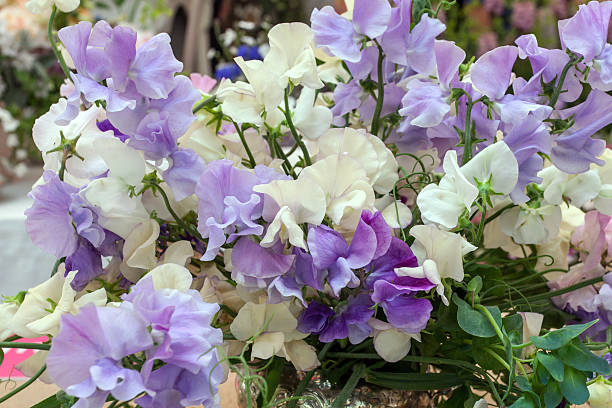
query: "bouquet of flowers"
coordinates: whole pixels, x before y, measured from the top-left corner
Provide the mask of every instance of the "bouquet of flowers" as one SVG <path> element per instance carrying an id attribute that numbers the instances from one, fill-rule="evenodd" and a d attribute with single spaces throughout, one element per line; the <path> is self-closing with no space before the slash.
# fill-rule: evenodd
<path id="1" fill-rule="evenodd" d="M 59 30 L 58 36 L 71 59 L 59 58 L 75 89 L 36 121 L 32 134 L 46 164 L 42 179 L 33 187 L 26 225 L 33 242 L 58 258 L 49 280 L 1 304 L 0 347 L 40 349 L 18 368 L 33 378 L 1 399 L 1 403 L 37 378 L 57 384 L 64 391 L 41 402 L 40 407 L 100 407 L 104 405 L 152 407 L 219 406 L 218 386 L 235 371 L 247 407 L 296 406 L 319 402 L 318 393 L 306 392 L 313 383 L 338 391 L 324 406 L 341 407 L 356 401 L 356 390 L 426 392 L 426 407 L 564 407 L 589 401 L 594 408 L 610 407 L 610 351 L 612 304 L 612 200 L 612 152 L 594 134 L 612 121 L 612 45 L 606 42 L 612 1 L 583 4 L 574 16 L 558 23 L 562 49 L 542 49 L 533 35 L 525 35 L 474 60 L 453 42 L 436 39 L 446 28 L 435 16 L 447 3 L 375 0 L 357 0 L 342 17 L 330 7 L 313 10 L 310 23 L 282 23 L 269 30 L 269 51 L 262 60 L 235 59 L 247 81 L 222 80 L 213 92 L 209 78 L 180 76 L 182 65 L 172 54 L 169 35 L 158 34 L 137 47 L 136 33 L 129 28 L 84 22 Z M 526 79 L 512 73 L 517 59 L 527 59 L 533 71 Z M 19 338 L 48 336 L 47 343 L 26 343 Z M 293 375 L 297 380 L 293 389 L 278 385 Z M 51 0 L 53 16 L 67 1 Z"/>

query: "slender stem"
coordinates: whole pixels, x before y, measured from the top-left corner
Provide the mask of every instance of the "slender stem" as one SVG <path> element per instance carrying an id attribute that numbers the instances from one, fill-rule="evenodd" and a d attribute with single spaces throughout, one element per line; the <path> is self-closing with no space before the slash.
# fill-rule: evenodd
<path id="1" fill-rule="evenodd" d="M 5 342 L 14 342 L 14 341 L 22 338 L 22 337 L 17 335 L 13 335 L 3 340 Z"/>
<path id="2" fill-rule="evenodd" d="M 241 128 L 237 123 L 233 121 L 234 126 L 247 153 L 251 167 L 253 168 L 257 165 L 256 164 L 254 157 L 248 145 L 243 132 Z"/>
<path id="3" fill-rule="evenodd" d="M 1 403 L 7 400 L 26 388 L 39 378 L 43 373 L 46 369 L 46 365 L 43 365 L 39 371 L 20 386 L 16 388 L 10 392 L 0 398 L 0 403 Z"/>
<path id="4" fill-rule="evenodd" d="M 514 204 L 508 204 L 499 210 L 495 212 L 492 216 L 488 217 L 485 221 L 485 224 L 487 224 L 500 216 L 504 211 L 513 207 L 514 207 Z"/>
<path id="5" fill-rule="evenodd" d="M 301 396 L 310 382 L 316 370 L 314 369 L 305 374 L 305 375 L 298 385 L 295 392 L 293 393 L 293 397 L 299 397 L 292 400 L 287 404 L 287 408 L 295 408 L 300 396 Z M 323 360 L 328 351 L 331 347 L 333 343 L 327 343 L 319 353 L 317 357 L 318 357 L 319 361 Z"/>
<path id="6" fill-rule="evenodd" d="M 54 53 L 59 62 L 64 74 L 68 78 L 70 78 L 70 72 L 64 59 L 61 53 L 58 48 L 57 44 L 53 35 L 53 25 L 56 13 L 57 13 L 57 6 L 53 5 L 48 25 L 48 38 Z"/>
<path id="7" fill-rule="evenodd" d="M 298 178 L 297 177 L 293 168 L 288 158 L 288 157 L 282 149 L 282 148 L 274 138 L 271 143 L 274 145 L 275 150 L 279 156 L 283 159 L 288 175 L 290 175 L 294 178 Z"/>
<path id="8" fill-rule="evenodd" d="M 382 110 L 384 99 L 384 88 L 383 65 L 383 61 L 385 56 L 382 48 L 379 43 L 375 39 L 379 52 L 377 66 L 378 79 L 377 88 L 377 94 L 376 105 L 372 121 L 370 133 L 377 136 L 380 128 L 380 117 Z"/>
<path id="9" fill-rule="evenodd" d="M 503 359 L 496 353 L 490 349 L 486 347 L 485 347 L 482 349 L 486 352 L 497 361 L 507 370 L 511 370 L 511 369 L 507 362 Z"/>
<path id="10" fill-rule="evenodd" d="M 365 364 L 358 364 L 354 369 L 351 375 L 341 391 L 332 404 L 330 408 L 340 408 L 345 407 L 345 404 L 357 385 L 359 381 L 363 376 L 366 371 L 366 367 Z"/>
<path id="11" fill-rule="evenodd" d="M 4 341 L 6 342 L 0 342 L 0 348 L 9 348 L 26 349 L 49 350 L 51 346 L 50 344 L 33 343 L 17 342 L 8 342 Z"/>
<path id="12" fill-rule="evenodd" d="M 187 232 L 193 235 L 198 239 L 203 240 L 203 239 L 199 232 L 195 230 L 185 223 L 172 208 L 167 195 L 163 188 L 157 184 L 154 183 L 153 185 L 155 188 L 161 195 L 166 207 L 170 213 L 177 223 L 179 225 Z"/>
<path id="13" fill-rule="evenodd" d="M 555 89 L 549 105 L 554 108 L 562 91 L 563 86 L 567 75 L 570 69 L 578 63 L 583 58 L 577 58 L 573 53 L 569 60 L 564 67 L 559 78 L 559 80 Z"/>
<path id="14" fill-rule="evenodd" d="M 549 299 L 553 297 L 559 296 L 563 294 L 571 292 L 578 289 L 598 283 L 602 281 L 604 277 L 596 277 L 570 286 L 566 288 L 537 295 L 532 296 L 525 299 L 528 302 L 533 302 L 539 300 Z M 502 310 L 507 306 L 505 304 L 499 306 Z M 520 304 L 522 299 L 519 299 L 514 302 Z"/>
<path id="15" fill-rule="evenodd" d="M 487 318 L 493 327 L 497 335 L 502 343 L 505 343 L 503 334 L 500 329 L 495 320 L 487 308 L 480 304 L 476 305 L 475 304 L 475 308 L 481 311 Z"/>
<path id="16" fill-rule="evenodd" d="M 471 116 L 471 112 L 473 107 L 473 103 L 472 99 L 470 95 L 466 93 L 467 102 L 466 113 L 466 119 L 463 142 L 464 150 L 462 160 L 462 165 L 466 164 L 470 160 L 472 156 L 472 143 Z"/>
<path id="17" fill-rule="evenodd" d="M 289 102 L 288 98 L 289 94 L 288 88 L 285 89 L 284 100 L 285 107 L 284 111 L 285 117 L 289 128 L 296 142 L 302 151 L 306 165 L 309 166 L 312 164 L 310 156 L 306 147 L 298 133 L 294 125 L 291 117 L 291 113 L 289 109 Z"/>

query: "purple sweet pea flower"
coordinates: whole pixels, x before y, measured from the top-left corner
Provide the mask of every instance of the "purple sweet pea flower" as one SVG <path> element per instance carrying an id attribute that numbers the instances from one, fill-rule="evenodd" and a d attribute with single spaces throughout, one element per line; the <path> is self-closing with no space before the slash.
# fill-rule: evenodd
<path id="1" fill-rule="evenodd" d="M 125 308 L 97 307 L 93 305 L 87 305 L 80 309 L 78 314 L 74 316 L 68 313 L 62 315 L 60 331 L 54 338 L 46 361 L 49 374 L 53 381 L 70 395 L 78 397 L 77 408 L 102 408 L 109 394 L 120 400 L 130 400 L 145 390 L 142 377 L 138 371 L 123 367 L 121 360 L 125 357 L 148 349 L 154 345 L 153 340 L 147 329 L 145 321 L 136 313 Z"/>
<path id="2" fill-rule="evenodd" d="M 392 237 L 387 251 L 381 256 L 374 260 L 371 265 L 367 268 L 370 272 L 367 277 L 365 283 L 366 288 L 372 289 L 375 282 L 382 279 L 383 280 L 391 281 L 397 277 L 394 270 L 400 267 L 414 267 L 418 266 L 418 262 L 410 247 L 404 242 L 396 237 Z"/>
<path id="3" fill-rule="evenodd" d="M 180 201 L 190 196 L 195 193 L 197 183 L 202 173 L 206 170 L 206 166 L 204 162 L 192 149 L 180 148 L 170 155 L 172 162 L 172 166 L 163 173 L 163 177 L 172 190 L 175 200 Z"/>
<path id="4" fill-rule="evenodd" d="M 612 122 L 612 97 L 601 90 L 593 89 L 584 103 L 558 112 L 562 119 L 574 118 L 574 125 L 555 139 L 551 152 L 551 158 L 554 165 L 565 172 L 572 174 L 586 172 L 591 162 L 601 166 L 605 163 L 597 157 L 605 150 L 605 141 L 591 138 L 596 132 Z"/>
<path id="5" fill-rule="evenodd" d="M 46 170 L 43 174 L 44 184 L 35 187 L 29 195 L 34 201 L 31 207 L 25 211 L 26 219 L 26 230 L 33 242 L 47 252 L 59 258 L 70 255 L 76 251 L 78 244 L 78 236 L 72 224 L 72 218 L 69 211 L 72 200 L 71 196 L 79 191 L 78 189 L 60 180 L 56 173 Z"/>
<path id="6" fill-rule="evenodd" d="M 525 192 L 526 185 L 530 183 L 539 183 L 543 180 L 536 175 L 543 167 L 543 159 L 537 154 L 540 152 L 549 155 L 551 150 L 551 137 L 546 126 L 530 114 L 526 119 L 512 127 L 510 131 L 505 135 L 503 141 L 507 144 L 514 154 L 519 165 L 519 174 L 518 181 L 514 189 L 510 194 L 514 203 L 523 203 L 528 201 L 529 199 Z"/>
<path id="7" fill-rule="evenodd" d="M 321 342 L 328 343 L 338 339 L 343 339 L 348 337 L 351 344 L 359 344 L 371 334 L 372 330 L 367 323 L 374 314 L 373 304 L 367 294 L 362 294 L 355 297 L 350 297 L 347 304 L 341 305 L 335 313 L 332 308 L 313 301 L 304 312 L 300 315 L 298 323 L 298 330 L 304 333 L 311 333 L 318 334 Z"/>
<path id="8" fill-rule="evenodd" d="M 263 209 L 263 201 L 261 195 L 252 191 L 255 185 L 268 183 L 272 174 L 276 174 L 279 179 L 284 177 L 276 172 L 265 171 L 265 166 L 258 167 L 255 174 L 249 171 L 236 168 L 230 160 L 218 160 L 209 163 L 208 167 L 201 175 L 196 187 L 196 194 L 198 198 L 198 230 L 204 238 L 208 238 L 208 246 L 201 260 L 212 260 L 225 242 L 233 242 L 236 238 L 246 235 L 253 235 L 260 236 L 264 230 L 263 226 L 255 222 L 261 217 Z"/>
<path id="9" fill-rule="evenodd" d="M 337 14 L 331 6 L 325 6 L 320 10 L 315 8 L 311 15 L 311 25 L 314 32 L 315 43 L 329 53 L 350 62 L 358 62 L 361 57 L 360 44 L 364 37 L 375 38 L 383 34 L 387 28 L 391 17 L 391 7 L 387 0 L 355 0 L 352 22 Z"/>
<path id="10" fill-rule="evenodd" d="M 373 215 L 368 212 L 363 212 L 350 245 L 345 240 L 339 233 L 324 225 L 310 228 L 307 240 L 315 267 L 319 270 L 327 270 L 327 280 L 333 292 L 337 297 L 343 287 L 355 287 L 359 286 L 359 280 L 353 271 L 369 264 L 376 256 L 385 253 L 390 244 L 390 230 L 386 223 L 382 225 L 380 221 L 382 214 Z"/>
<path id="11" fill-rule="evenodd" d="M 287 255 L 283 254 L 281 245 L 276 245 L 276 247 L 268 248 L 261 247 L 258 243 L 247 237 L 241 237 L 235 244 L 232 250 L 232 279 L 241 284 L 252 287 L 266 287 L 271 279 L 285 275 L 291 267 L 294 261 L 295 255 Z"/>
<path id="12" fill-rule="evenodd" d="M 606 47 L 609 24 L 612 11 L 612 2 L 608 1 L 600 2 L 596 1 L 592 1 L 587 4 L 581 4 L 577 13 L 573 17 L 558 22 L 559 34 L 563 49 L 567 48 L 574 52 L 584 56 L 584 63 L 589 63 L 601 55 Z"/>
<path id="13" fill-rule="evenodd" d="M 470 78 L 475 87 L 483 94 L 493 100 L 499 100 L 505 95 L 506 91 L 510 84 L 513 65 L 518 55 L 518 49 L 514 46 L 502 46 L 488 52 L 483 55 L 472 65 Z"/>
<path id="14" fill-rule="evenodd" d="M 74 253 L 66 257 L 65 264 L 66 275 L 71 271 L 78 271 L 71 283 L 71 287 L 77 291 L 81 291 L 86 287 L 88 283 L 104 273 L 101 256 L 100 252 L 93 247 L 90 242 L 81 238 L 79 241 L 79 245 Z"/>
<path id="15" fill-rule="evenodd" d="M 144 117 L 139 124 L 135 132 L 129 139 L 128 143 L 130 147 L 144 152 L 146 158 L 153 160 L 159 160 L 168 156 L 177 149 L 177 140 L 179 135 L 174 135 L 170 132 L 169 125 L 169 112 L 153 112 Z"/>
<path id="16" fill-rule="evenodd" d="M 337 126 L 343 126 L 346 121 L 344 117 L 347 114 L 360 107 L 362 103 L 362 97 L 365 96 L 362 88 L 358 81 L 354 79 L 345 84 L 343 83 L 339 83 L 334 90 L 333 97 L 334 105 L 331 109 L 334 118 L 332 123 Z"/>
<path id="17" fill-rule="evenodd" d="M 124 144 L 127 140 L 128 136 L 122 133 L 116 128 L 112 125 L 108 119 L 105 119 L 105 120 L 97 123 L 97 127 L 103 132 L 111 130 L 113 131 L 114 136 L 121 140 Z"/>

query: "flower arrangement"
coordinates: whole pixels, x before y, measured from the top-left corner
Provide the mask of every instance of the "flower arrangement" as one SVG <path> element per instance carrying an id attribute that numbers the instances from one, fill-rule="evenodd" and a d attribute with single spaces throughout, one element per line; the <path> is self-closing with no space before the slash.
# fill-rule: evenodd
<path id="1" fill-rule="evenodd" d="M 437 39 L 446 26 L 434 16 L 449 3 L 359 0 L 341 17 L 330 6 L 313 10 L 310 23 L 282 23 L 268 31 L 270 50 L 262 60 L 235 59 L 247 81 L 222 80 L 212 92 L 210 78 L 178 75 L 183 65 L 173 57 L 168 34 L 157 34 L 139 46 L 133 29 L 83 21 L 57 33 L 75 68 L 71 70 L 57 53 L 75 89 L 36 121 L 32 134 L 46 164 L 42 179 L 33 187 L 26 225 L 33 242 L 58 258 L 49 280 L 1 304 L 0 347 L 40 349 L 19 368 L 62 387 L 63 392 L 44 401 L 41 406 L 116 407 L 134 403 L 142 407 L 219 406 L 218 388 L 230 370 L 238 374 L 248 407 L 295 406 L 315 397 L 302 395 L 315 373 L 340 391 L 330 406 L 342 407 L 359 384 L 406 391 L 429 391 L 436 407 L 561 407 L 590 401 L 592 407 L 610 407 L 610 364 L 612 265 L 612 152 L 594 134 L 612 121 L 612 46 L 606 42 L 612 2 L 590 2 L 558 25 L 562 49 L 542 49 L 533 35 L 525 35 L 474 60 L 453 42 Z M 279 400 L 276 390 L 286 368 L 303 374 L 293 393 Z M 527 59 L 534 72 L 527 78 L 516 76 L 512 69 L 518 59 Z M 50 341 L 34 345 L 16 339 L 48 335 Z M 1 398 L 1 403 L 34 380 Z"/>

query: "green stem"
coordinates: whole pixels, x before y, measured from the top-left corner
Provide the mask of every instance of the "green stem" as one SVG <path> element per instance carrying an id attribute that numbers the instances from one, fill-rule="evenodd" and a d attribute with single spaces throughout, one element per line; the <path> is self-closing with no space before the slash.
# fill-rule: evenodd
<path id="1" fill-rule="evenodd" d="M 202 241 L 203 239 L 199 232 L 196 230 L 194 230 L 184 222 L 172 208 L 169 201 L 168 197 L 166 193 L 160 185 L 154 183 L 152 184 L 155 188 L 161 195 L 165 205 L 171 215 L 177 223 L 179 225 L 187 232 L 193 235 L 197 238 Z"/>
<path id="2" fill-rule="evenodd" d="M 3 340 L 5 342 L 13 342 L 22 338 L 22 337 L 17 335 L 13 335 Z"/>
<path id="3" fill-rule="evenodd" d="M 57 13 L 57 6 L 53 5 L 51 13 L 48 24 L 48 38 L 54 53 L 59 62 L 64 74 L 68 78 L 70 78 L 70 72 L 64 59 L 61 53 L 58 48 L 57 44 L 53 35 L 53 25 L 56 13 Z"/>
<path id="4" fill-rule="evenodd" d="M 583 59 L 579 58 L 572 53 L 569 60 L 564 67 L 559 78 L 559 80 L 555 89 L 549 105 L 554 108 L 562 91 L 563 86 L 567 75 L 570 69 Z"/>
<path id="5" fill-rule="evenodd" d="M 383 66 L 383 61 L 385 56 L 382 48 L 378 42 L 374 40 L 376 42 L 379 52 L 378 60 L 377 65 L 378 81 L 377 86 L 377 92 L 376 105 L 372 121 L 370 133 L 377 136 L 380 128 L 380 117 L 382 110 L 384 99 L 384 89 Z"/>
<path id="6" fill-rule="evenodd" d="M 216 99 L 216 96 L 211 96 L 200 103 L 194 107 L 192 111 L 194 114 L 210 105 L 214 103 Z"/>
<path id="7" fill-rule="evenodd" d="M 473 307 L 481 311 L 487 318 L 493 327 L 497 335 L 502 343 L 505 343 L 503 334 L 500 329 L 495 320 L 489 311 L 486 307 L 480 304 L 478 304 Z"/>
<path id="8" fill-rule="evenodd" d="M 514 207 L 514 204 L 508 204 L 499 210 L 495 212 L 492 216 L 486 219 L 485 224 L 485 225 L 497 218 L 506 210 L 511 208 Z"/>
<path id="9" fill-rule="evenodd" d="M 486 352 L 503 366 L 506 370 L 510 371 L 511 369 L 507 362 L 504 360 L 496 353 L 490 349 L 486 347 L 485 347 L 482 349 Z"/>
<path id="10" fill-rule="evenodd" d="M 519 299 L 514 302 L 519 304 L 522 303 L 521 300 L 526 301 L 530 303 L 539 300 L 543 300 L 548 299 L 567 293 L 571 292 L 575 290 L 601 282 L 603 279 L 603 277 L 596 277 L 570 286 L 566 288 L 537 295 L 532 296 L 525 299 Z M 507 307 L 507 303 L 499 306 L 503 311 Z"/>
<path id="11" fill-rule="evenodd" d="M 305 374 L 304 378 L 300 382 L 297 387 L 295 392 L 293 393 L 293 397 L 297 397 L 289 402 L 287 405 L 287 408 L 295 408 L 300 396 L 301 396 L 307 387 L 311 380 L 316 370 L 314 369 Z M 327 343 L 319 353 L 318 356 L 319 361 L 323 360 L 328 351 L 331 347 L 333 343 Z"/>
<path id="12" fill-rule="evenodd" d="M 345 407 L 345 404 L 348 399 L 357 385 L 359 381 L 363 376 L 366 370 L 365 364 L 358 364 L 354 369 L 351 375 L 341 391 L 332 404 L 330 408 L 340 408 Z"/>
<path id="13" fill-rule="evenodd" d="M 284 100 L 285 108 L 284 112 L 287 123 L 290 130 L 296 142 L 302 151 L 306 165 L 309 166 L 312 164 L 310 156 L 306 147 L 301 138 L 298 134 L 291 117 L 291 113 L 289 109 L 289 99 L 288 101 L 289 92 L 287 88 L 285 89 Z"/>
<path id="14" fill-rule="evenodd" d="M 294 179 L 298 177 L 297 176 L 288 158 L 288 157 L 282 149 L 282 148 L 278 143 L 275 138 L 272 141 L 274 148 L 277 153 L 283 160 L 286 168 L 287 174 L 287 175 L 291 175 Z"/>
<path id="15" fill-rule="evenodd" d="M 247 153 L 251 167 L 252 168 L 256 167 L 256 163 L 253 155 L 248 145 L 243 132 L 241 128 L 237 123 L 233 121 L 234 126 Z"/>
<path id="16" fill-rule="evenodd" d="M 54 265 L 51 273 L 51 277 L 52 277 L 56 274 L 61 263 L 65 262 L 66 257 L 61 257 L 63 258 L 58 259 Z"/>
<path id="17" fill-rule="evenodd" d="M 46 350 L 44 351 L 50 350 L 51 345 L 49 344 L 32 343 L 18 342 L 0 342 L 0 348 L 8 348 L 25 349 L 29 349 Z"/>
<path id="18" fill-rule="evenodd" d="M 466 113 L 466 118 L 463 142 L 464 150 L 462 160 L 462 165 L 466 164 L 470 160 L 472 156 L 472 143 L 471 116 L 471 112 L 473 107 L 473 103 L 472 99 L 470 95 L 466 93 L 467 102 Z"/>
<path id="19" fill-rule="evenodd" d="M 39 371 L 20 386 L 16 388 L 10 392 L 0 398 L 0 403 L 1 403 L 9 399 L 18 393 L 26 388 L 39 378 L 43 373 L 46 369 L 46 365 L 43 365 Z"/>

